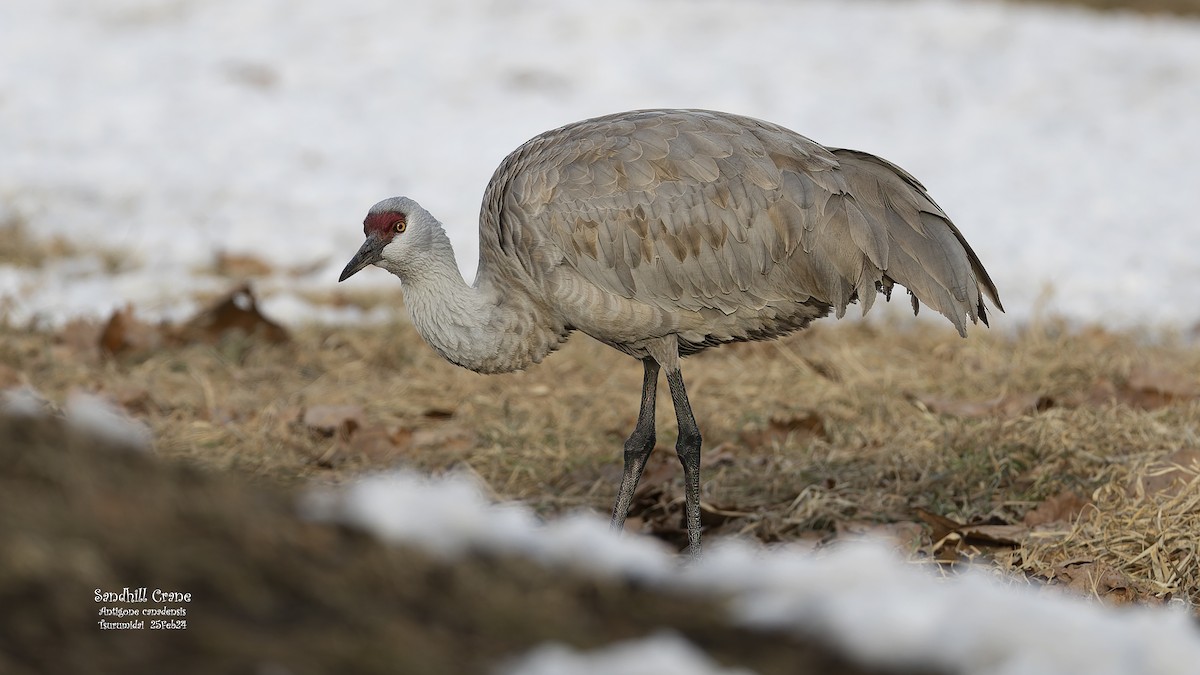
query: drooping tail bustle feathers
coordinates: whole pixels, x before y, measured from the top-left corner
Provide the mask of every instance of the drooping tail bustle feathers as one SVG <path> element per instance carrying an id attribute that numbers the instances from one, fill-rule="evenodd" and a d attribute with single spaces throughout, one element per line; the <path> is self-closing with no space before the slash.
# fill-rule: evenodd
<path id="1" fill-rule="evenodd" d="M 899 283 L 909 290 L 915 315 L 922 301 L 950 319 L 961 334 L 965 334 L 965 320 L 987 322 L 985 296 L 1002 312 L 1003 308 L 994 284 L 978 257 L 957 228 L 927 193 L 923 185 L 900 167 L 871 154 L 845 149 L 833 149 L 849 185 L 853 187 L 859 212 L 864 216 L 862 224 L 877 231 L 872 241 L 886 240 L 886 249 L 881 252 L 864 251 L 870 260 L 883 259 L 887 268 L 876 270 L 886 282 L 881 285 L 878 280 L 868 286 L 867 293 L 890 288 L 892 283 Z M 869 307 L 870 299 L 864 297 L 864 309 Z M 864 284 L 859 284 L 858 291 L 861 296 Z M 856 244 L 863 237 L 855 236 Z"/>

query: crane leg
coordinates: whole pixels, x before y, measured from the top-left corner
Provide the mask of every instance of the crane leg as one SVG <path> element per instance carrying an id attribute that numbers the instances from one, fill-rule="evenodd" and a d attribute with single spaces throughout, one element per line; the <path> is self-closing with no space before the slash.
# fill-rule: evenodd
<path id="1" fill-rule="evenodd" d="M 700 491 L 700 463 L 702 438 L 691 409 L 680 370 L 676 369 L 667 373 L 667 380 L 676 414 L 678 427 L 678 435 L 676 450 L 684 471 L 685 485 L 685 512 L 689 541 L 688 552 L 693 559 L 698 558 L 701 552 Z"/>
<path id="2" fill-rule="evenodd" d="M 611 528 L 618 531 L 622 529 L 630 507 L 633 496 L 649 456 L 654 447 L 656 439 L 655 428 L 655 402 L 657 382 L 660 366 L 653 358 L 643 359 L 644 375 L 639 415 L 634 430 L 624 444 L 624 468 L 619 491 L 612 517 Z"/>

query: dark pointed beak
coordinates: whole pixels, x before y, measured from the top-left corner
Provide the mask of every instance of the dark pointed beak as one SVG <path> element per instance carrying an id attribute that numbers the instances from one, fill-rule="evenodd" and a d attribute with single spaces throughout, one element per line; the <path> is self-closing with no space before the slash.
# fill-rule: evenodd
<path id="1" fill-rule="evenodd" d="M 338 281 L 342 282 L 364 268 L 381 260 L 381 252 L 386 242 L 375 236 L 368 236 L 360 248 L 342 271 Z"/>

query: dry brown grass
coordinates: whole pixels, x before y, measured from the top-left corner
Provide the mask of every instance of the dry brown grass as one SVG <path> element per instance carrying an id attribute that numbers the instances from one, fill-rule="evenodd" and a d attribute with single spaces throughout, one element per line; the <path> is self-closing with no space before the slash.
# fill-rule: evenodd
<path id="1" fill-rule="evenodd" d="M 26 224 L 22 219 L 12 216 L 0 222 L 0 264 L 30 267 L 40 266 L 44 260 L 53 255 L 57 248 L 60 255 L 66 253 L 63 241 L 41 242 L 29 235 Z"/>
<path id="2" fill-rule="evenodd" d="M 975 561 L 1013 579 L 1048 579 L 1114 600 L 1200 598 L 1195 532 L 1200 531 L 1196 469 L 1185 466 L 1171 476 L 1192 481 L 1187 488 L 1160 479 L 1168 457 L 1190 462 L 1200 424 L 1200 348 L 1180 340 L 1140 337 L 1052 322 L 1011 332 L 977 330 L 965 341 L 941 324 L 907 320 L 867 323 L 829 322 L 779 342 L 726 346 L 686 360 L 684 372 L 707 447 L 703 494 L 709 533 L 751 536 L 766 542 L 805 540 L 830 541 L 870 529 L 899 537 L 898 547 L 915 560 Z M 547 515 L 581 507 L 607 513 L 620 471 L 620 446 L 636 419 L 641 369 L 635 362 L 580 335 L 529 372 L 484 377 L 441 362 L 403 319 L 382 327 L 307 327 L 279 346 L 232 334 L 213 345 L 189 344 L 104 359 L 95 347 L 96 328 L 78 324 L 54 335 L 5 328 L 0 348 L 0 384 L 29 384 L 55 402 L 74 389 L 104 392 L 153 428 L 160 456 L 272 483 L 339 482 L 368 471 L 404 465 L 426 471 L 471 470 L 501 498 L 523 500 Z M 643 481 L 631 526 L 679 542 L 680 491 L 669 398 L 659 400 L 659 447 Z M 1074 493 L 1080 503 L 1049 522 L 1026 524 L 1026 515 L 1049 498 Z M 921 514 L 931 513 L 965 526 L 948 539 Z M 999 541 L 970 529 L 1007 527 Z M 320 415 L 336 417 L 323 430 Z"/>
<path id="3" fill-rule="evenodd" d="M 87 247 L 80 247 L 64 236 L 40 237 L 29 231 L 28 225 L 21 216 L 11 215 L 0 221 L 0 264 L 28 268 L 39 268 L 51 262 L 88 255 L 97 257 L 106 272 L 113 273 L 126 269 L 134 262 L 127 251 L 96 245 L 91 241 Z"/>
<path id="4" fill-rule="evenodd" d="M 1050 4 L 1073 5 L 1095 10 L 1107 10 L 1130 11 L 1151 14 L 1169 14 L 1183 16 L 1195 16 L 1200 15 L 1200 0 L 1018 0 L 1030 4 Z"/>

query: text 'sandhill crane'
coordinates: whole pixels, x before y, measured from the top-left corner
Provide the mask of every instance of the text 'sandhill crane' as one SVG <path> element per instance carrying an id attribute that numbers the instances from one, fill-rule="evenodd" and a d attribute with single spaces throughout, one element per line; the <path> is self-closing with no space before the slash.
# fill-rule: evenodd
<path id="1" fill-rule="evenodd" d="M 865 314 L 880 293 L 889 298 L 894 283 L 908 288 L 915 311 L 922 302 L 946 316 L 964 336 L 967 321 L 987 321 L 983 295 L 1003 311 L 995 286 L 964 237 L 913 176 L 885 160 L 863 152 L 826 147 L 775 124 L 719 112 L 695 110 L 643 110 L 607 115 L 548 131 L 521 145 L 502 162 L 485 190 L 480 220 L 480 261 L 474 285 L 463 281 L 442 224 L 414 201 L 400 196 L 375 203 L 364 221 L 366 240 L 341 274 L 341 281 L 373 263 L 400 277 L 406 303 L 418 332 L 438 353 L 455 364 L 484 374 L 519 370 L 539 361 L 577 330 L 640 360 L 645 367 L 640 412 L 634 431 L 624 444 L 624 471 L 612 517 L 613 528 L 621 529 L 642 471 L 655 442 L 655 392 L 660 368 L 665 371 L 679 427 L 676 449 L 684 470 L 689 552 L 700 553 L 700 435 L 680 372 L 680 358 L 726 342 L 772 339 L 803 328 L 832 311 L 841 318 L 848 303 L 861 302 Z"/>

